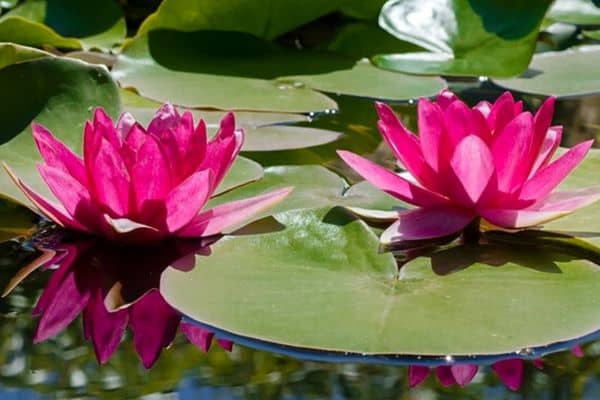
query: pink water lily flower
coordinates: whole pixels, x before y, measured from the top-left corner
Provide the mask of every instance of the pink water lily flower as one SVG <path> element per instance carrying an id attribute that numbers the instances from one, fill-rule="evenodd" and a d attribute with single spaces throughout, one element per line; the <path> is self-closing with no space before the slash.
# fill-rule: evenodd
<path id="1" fill-rule="evenodd" d="M 420 98 L 418 105 L 418 120 L 419 136 L 414 135 L 400 121 L 389 106 L 381 103 L 376 104 L 379 120 L 378 126 L 385 140 L 407 172 L 396 174 L 362 157 L 347 151 L 337 151 L 344 161 L 373 185 L 393 196 L 419 208 L 409 210 L 388 212 L 365 212 L 365 216 L 396 221 L 381 235 L 381 243 L 388 244 L 401 241 L 424 240 L 456 234 L 481 217 L 495 226 L 507 228 L 523 228 L 538 225 L 563 216 L 600 198 L 598 187 L 569 191 L 553 191 L 583 159 L 592 145 L 592 141 L 581 142 L 554 160 L 552 159 L 561 141 L 562 126 L 551 126 L 555 98 L 548 98 L 535 115 L 522 111 L 522 103 L 514 101 L 510 93 L 506 92 L 493 104 L 483 101 L 471 109 L 448 90 L 442 90 L 435 102 Z"/>
<path id="2" fill-rule="evenodd" d="M 240 223 L 262 210 L 283 199 L 292 189 L 286 188 L 250 198 L 223 204 L 207 210 L 204 207 L 231 167 L 242 146 L 244 135 L 243 131 L 235 128 L 234 114 L 229 113 L 222 119 L 219 131 L 213 139 L 208 142 L 205 123 L 201 120 L 195 127 L 191 113 L 186 112 L 181 116 L 171 104 L 165 104 L 158 110 L 146 130 L 128 113 L 123 113 L 115 126 L 102 108 L 96 109 L 93 122 L 86 122 L 83 141 L 83 160 L 41 125 L 33 124 L 33 135 L 44 162 L 38 165 L 39 173 L 61 205 L 44 198 L 13 174 L 14 180 L 29 199 L 49 218 L 61 226 L 106 237 L 113 240 L 133 242 L 162 239 L 167 236 L 190 237 L 204 237 L 222 233 L 227 228 Z"/>

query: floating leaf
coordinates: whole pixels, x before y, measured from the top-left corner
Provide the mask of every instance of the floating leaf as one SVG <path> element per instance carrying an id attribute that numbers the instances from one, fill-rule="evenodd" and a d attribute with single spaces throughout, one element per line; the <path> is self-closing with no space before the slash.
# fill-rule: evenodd
<path id="1" fill-rule="evenodd" d="M 600 89 L 600 77 L 597 66 L 600 62 L 600 46 L 583 46 L 559 52 L 548 52 L 535 55 L 529 67 L 521 76 L 503 80 L 494 80 L 495 83 L 510 90 L 527 93 L 549 96 L 567 97 L 598 93 Z"/>
<path id="2" fill-rule="evenodd" d="M 0 68 L 16 63 L 43 57 L 50 56 L 51 54 L 37 49 L 24 46 L 17 45 L 12 43 L 0 43 Z"/>
<path id="3" fill-rule="evenodd" d="M 596 40 L 600 40 L 600 30 L 584 30 L 583 33 L 583 35 L 589 38 Z"/>
<path id="4" fill-rule="evenodd" d="M 600 24 L 600 9 L 593 0 L 555 0 L 546 17 L 553 20 L 568 23 L 582 25 L 596 25 Z"/>
<path id="5" fill-rule="evenodd" d="M 248 39 L 245 43 L 253 48 L 246 48 L 235 41 L 222 41 L 223 35 L 230 38 L 240 38 L 244 34 L 206 32 L 184 33 L 168 31 L 152 31 L 149 36 L 144 36 L 130 42 L 114 66 L 113 73 L 122 86 L 133 87 L 143 96 L 159 101 L 168 101 L 187 107 L 290 112 L 301 112 L 320 111 L 337 107 L 334 101 L 322 94 L 305 88 L 279 83 L 269 79 L 276 77 L 275 73 L 287 68 L 303 68 L 298 57 L 290 59 L 274 50 L 272 46 L 263 49 L 263 43 L 257 39 Z M 265 53 L 277 58 L 266 64 Z"/>
<path id="6" fill-rule="evenodd" d="M 331 93 L 391 100 L 408 100 L 423 97 L 433 96 L 446 86 L 445 81 L 437 77 L 423 77 L 382 70 L 373 66 L 369 61 L 364 60 L 359 62 L 350 69 L 315 75 L 295 76 L 283 78 L 293 82 L 301 82 L 307 86 L 322 91 Z"/>
<path id="7" fill-rule="evenodd" d="M 390 0 L 383 7 L 379 21 L 381 27 L 400 39 L 412 42 L 431 51 L 427 52 L 382 55 L 374 57 L 374 63 L 381 68 L 420 74 L 471 76 L 487 76 L 506 77 L 521 73 L 527 66 L 533 54 L 540 25 L 551 0 L 539 0 L 527 2 L 512 0 L 500 2 L 492 0 L 481 1 L 457 0 Z"/>
<path id="8" fill-rule="evenodd" d="M 378 241 L 365 225 L 338 209 L 290 211 L 275 216 L 286 230 L 259 235 L 225 238 L 214 244 L 209 257 L 197 256 L 195 268 L 188 273 L 169 268 L 162 276 L 161 292 L 170 304 L 194 320 L 232 334 L 303 349 L 347 352 L 364 355 L 408 354 L 419 355 L 443 355 L 502 354 L 582 336 L 600 328 L 600 270 L 589 263 L 550 253 L 524 253 L 509 246 L 493 245 L 453 248 L 414 259 L 403 266 L 398 274 L 392 254 L 377 254 Z"/>
<path id="9" fill-rule="evenodd" d="M 30 0 L 24 2 L 0 18 L 0 41 L 12 42 L 34 46 L 50 46 L 67 49 L 92 48 L 109 49 L 124 39 L 126 32 L 125 20 L 117 3 L 113 0 L 100 0 L 95 2 L 93 7 L 78 0 Z"/>

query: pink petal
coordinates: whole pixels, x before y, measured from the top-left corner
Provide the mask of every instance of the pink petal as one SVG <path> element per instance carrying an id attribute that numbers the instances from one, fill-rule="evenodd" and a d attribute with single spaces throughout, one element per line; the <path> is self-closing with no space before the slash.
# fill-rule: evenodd
<path id="1" fill-rule="evenodd" d="M 137 153 L 136 162 L 131 169 L 131 184 L 135 200 L 136 210 L 140 215 L 139 220 L 144 221 L 152 220 L 148 214 L 157 212 L 154 206 L 157 202 L 162 205 L 162 201 L 167 195 L 171 189 L 171 173 L 169 165 L 165 156 L 157 139 L 148 135 L 146 140 Z"/>
<path id="2" fill-rule="evenodd" d="M 92 167 L 93 184 L 95 188 L 95 199 L 114 216 L 124 216 L 128 214 L 130 202 L 129 198 L 130 194 L 129 183 L 130 180 L 128 171 L 119 153 L 106 140 L 102 140 L 98 154 Z"/>
<path id="3" fill-rule="evenodd" d="M 491 152 L 486 143 L 478 135 L 468 135 L 458 143 L 450 161 L 450 165 L 454 175 L 457 179 L 449 189 L 454 194 L 453 198 L 461 199 L 463 204 L 470 205 L 477 204 L 488 185 L 495 172 L 495 168 Z"/>
<path id="4" fill-rule="evenodd" d="M 500 380 L 510 389 L 514 391 L 518 390 L 521 386 L 523 375 L 523 359 L 509 359 L 497 362 L 492 365 L 492 368 L 495 372 Z"/>
<path id="5" fill-rule="evenodd" d="M 543 142 L 540 148 L 539 152 L 530 172 L 529 177 L 530 179 L 541 168 L 545 167 L 549 162 L 561 143 L 563 130 L 562 126 L 549 127 L 546 137 Z"/>
<path id="6" fill-rule="evenodd" d="M 408 368 L 408 375 L 409 387 L 415 387 L 424 381 L 427 377 L 429 375 L 430 369 L 429 367 L 414 365 L 410 365 Z"/>
<path id="7" fill-rule="evenodd" d="M 423 185 L 427 186 L 435 182 L 433 178 L 431 169 L 427 164 L 421 150 L 419 139 L 405 128 L 399 120 L 391 108 L 385 104 L 377 102 L 376 107 L 380 119 L 378 126 L 386 142 L 396 156 L 407 170 Z"/>
<path id="8" fill-rule="evenodd" d="M 593 140 L 589 140 L 581 143 L 571 148 L 559 158 L 540 170 L 529 180 L 524 184 L 520 196 L 521 199 L 542 199 L 548 195 L 551 191 L 575 169 L 584 158 L 593 144 Z"/>
<path id="9" fill-rule="evenodd" d="M 135 117 L 128 112 L 123 112 L 120 116 L 116 126 L 116 129 L 120 143 L 124 143 L 126 141 L 128 136 L 131 129 L 136 123 Z"/>
<path id="10" fill-rule="evenodd" d="M 153 118 L 149 124 L 147 128 L 147 133 L 160 137 L 161 133 L 170 129 L 174 129 L 177 125 L 181 117 L 175 107 L 171 103 L 166 103 L 161 106 L 155 114 Z"/>
<path id="11" fill-rule="evenodd" d="M 476 135 L 480 137 L 485 141 L 489 141 L 489 129 L 485 120 L 480 113 L 476 112 L 470 108 L 461 101 L 454 101 L 444 112 L 444 120 L 449 141 L 448 145 L 452 148 L 462 141 L 467 135 Z"/>
<path id="12" fill-rule="evenodd" d="M 462 365 L 452 365 L 450 368 L 453 376 L 456 382 L 462 387 L 466 386 L 470 383 L 476 374 L 478 370 L 478 366 L 470 364 L 466 364 Z"/>
<path id="13" fill-rule="evenodd" d="M 535 131 L 534 136 L 532 143 L 532 150 L 536 155 L 539 151 L 541 145 L 547 135 L 548 130 L 551 124 L 554 112 L 555 98 L 553 97 L 549 97 L 544 102 L 535 115 L 534 120 Z"/>
<path id="14" fill-rule="evenodd" d="M 442 386 L 447 387 L 453 386 L 457 383 L 452 373 L 451 367 L 447 365 L 442 365 L 444 366 L 439 366 L 435 368 L 435 372 L 438 379 Z"/>
<path id="15" fill-rule="evenodd" d="M 212 140 L 208 144 L 205 158 L 198 168 L 199 170 L 210 169 L 213 173 L 213 185 L 211 189 L 211 193 L 217 188 L 230 168 L 241 149 L 244 139 L 244 132 L 241 130 L 236 130 L 229 136 L 222 137 L 217 137 Z"/>
<path id="16" fill-rule="evenodd" d="M 515 103 L 511 93 L 506 91 L 499 97 L 493 105 L 491 110 L 487 118 L 488 126 L 494 133 L 496 135 L 501 132 L 504 128 L 515 116 Z"/>
<path id="17" fill-rule="evenodd" d="M 353 153 L 346 151 L 338 150 L 337 153 L 344 161 L 358 173 L 372 184 L 382 190 L 399 199 L 418 206 L 429 207 L 446 204 L 448 204 L 448 200 L 440 195 L 418 186 L 382 167 L 368 160 Z"/>
<path id="18" fill-rule="evenodd" d="M 222 204 L 203 212 L 193 219 L 191 223 L 179 231 L 177 235 L 183 237 L 209 236 L 222 233 L 227 228 L 242 222 L 261 211 L 283 200 L 294 188 L 283 188 L 275 191 L 245 199 Z"/>
<path id="19" fill-rule="evenodd" d="M 212 172 L 209 170 L 202 170 L 193 174 L 170 192 L 165 200 L 166 214 L 166 226 L 169 232 L 175 232 L 189 223 L 198 213 L 204 206 L 208 200 L 212 192 Z"/>
<path id="20" fill-rule="evenodd" d="M 120 218 L 114 219 L 107 214 L 103 214 L 105 224 L 102 226 L 105 236 L 110 240 L 116 240 L 120 242 L 133 244 L 138 243 L 146 243 L 158 241 L 164 237 L 165 233 L 154 227 L 136 222 L 126 218 Z"/>
<path id="21" fill-rule="evenodd" d="M 203 351 L 208 352 L 210 348 L 214 334 L 210 331 L 190 323 L 182 322 L 180 325 L 180 329 L 191 343 Z"/>
<path id="22" fill-rule="evenodd" d="M 487 101 L 483 100 L 473 107 L 473 109 L 479 112 L 487 120 L 492 108 L 492 104 Z"/>
<path id="23" fill-rule="evenodd" d="M 92 201 L 88 190 L 78 181 L 68 174 L 59 169 L 40 164 L 38 169 L 42 177 L 52 192 L 64 206 L 69 215 L 81 225 L 85 226 L 85 230 L 92 230 L 96 227 L 99 216 L 99 210 Z"/>
<path id="24" fill-rule="evenodd" d="M 67 270 L 57 275 L 56 283 L 50 284 L 46 290 L 50 289 L 52 293 L 48 295 L 47 300 L 44 305 L 40 319 L 33 339 L 34 343 L 38 343 L 56 335 L 67 327 L 83 310 L 87 304 L 90 296 L 89 284 L 86 280 L 85 274 L 76 274 L 69 264 L 65 264 L 62 268 Z"/>
<path id="25" fill-rule="evenodd" d="M 70 216 L 65 208 L 61 204 L 57 204 L 46 199 L 42 196 L 38 194 L 16 176 L 12 170 L 5 163 L 3 166 L 13 181 L 31 202 L 47 217 L 59 225 L 68 228 L 88 232 L 88 228 L 82 225 Z"/>
<path id="26" fill-rule="evenodd" d="M 235 118 L 233 112 L 229 112 L 220 120 L 220 128 L 215 138 L 222 139 L 220 140 L 230 137 L 234 136 L 235 126 Z"/>
<path id="27" fill-rule="evenodd" d="M 80 157 L 75 154 L 66 146 L 52 135 L 47 129 L 40 125 L 34 123 L 32 126 L 33 136 L 36 144 L 45 163 L 49 166 L 57 168 L 72 176 L 83 185 L 87 186 L 87 178 L 85 168 L 83 162 Z"/>
<path id="28" fill-rule="evenodd" d="M 506 209 L 486 209 L 478 210 L 481 216 L 493 224 L 504 227 L 511 228 L 521 228 L 533 226 L 548 222 L 569 214 L 578 209 L 594 203 L 600 199 L 600 186 L 572 191 L 554 193 L 543 201 L 529 208 L 516 210 Z"/>
<path id="29" fill-rule="evenodd" d="M 458 98 L 454 93 L 447 89 L 442 89 L 438 94 L 436 98 L 436 102 L 440 107 L 443 110 L 447 108 L 450 104 L 457 100 L 458 100 Z"/>
<path id="30" fill-rule="evenodd" d="M 471 222 L 475 217 L 470 211 L 448 206 L 449 207 L 429 208 L 421 208 L 407 211 L 400 213 L 399 219 L 384 231 L 380 239 L 381 243 L 386 244 L 407 240 L 421 240 L 447 236 L 461 230 Z"/>
<path id="31" fill-rule="evenodd" d="M 522 113 L 507 124 L 503 130 L 497 133 L 491 148 L 498 179 L 498 189 L 505 193 L 512 193 L 516 188 L 520 187 L 529 174 L 531 162 L 528 157 L 533 156 L 529 154 L 533 132 L 533 119 L 530 113 Z"/>
<path id="32" fill-rule="evenodd" d="M 88 327 L 90 331 L 90 337 L 94 345 L 95 354 L 97 359 L 100 364 L 105 364 L 119 346 L 126 328 L 128 321 L 128 311 L 124 309 L 113 312 L 109 312 L 104 305 L 104 301 L 101 290 L 96 290 L 95 295 L 91 298 L 85 314 L 90 319 Z"/>
<path id="33" fill-rule="evenodd" d="M 144 367 L 151 368 L 158 358 L 162 349 L 170 344 L 174 338 L 181 318 L 179 314 L 172 309 L 164 300 L 157 290 L 152 290 L 130 307 L 130 326 L 133 333 L 134 346 L 142 361 Z"/>
<path id="34" fill-rule="evenodd" d="M 571 352 L 575 357 L 580 358 L 584 357 L 584 353 L 582 347 L 579 345 L 575 345 L 571 350 Z"/>
<path id="35" fill-rule="evenodd" d="M 111 144 L 115 150 L 119 149 L 121 145 L 119 135 L 113 124 L 112 120 L 106 113 L 102 107 L 99 107 L 95 109 L 93 125 L 94 125 L 95 134 L 101 136 Z"/>
<path id="36" fill-rule="evenodd" d="M 121 148 L 120 153 L 124 163 L 128 171 L 132 170 L 137 161 L 138 153 L 143 145 L 147 141 L 150 136 L 146 134 L 145 130 L 137 123 L 131 127 L 122 147 Z"/>
<path id="37" fill-rule="evenodd" d="M 229 352 L 232 350 L 234 342 L 224 339 L 217 339 L 217 342 L 222 349 Z"/>
<path id="38" fill-rule="evenodd" d="M 423 156 L 433 171 L 440 172 L 446 165 L 450 149 L 444 141 L 445 130 L 443 114 L 439 106 L 425 99 L 420 99 L 417 107 L 418 115 L 418 121 L 420 144 Z"/>

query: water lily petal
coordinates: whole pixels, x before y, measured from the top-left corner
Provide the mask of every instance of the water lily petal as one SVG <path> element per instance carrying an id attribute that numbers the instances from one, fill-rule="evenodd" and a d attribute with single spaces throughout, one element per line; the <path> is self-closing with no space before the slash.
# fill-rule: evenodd
<path id="1" fill-rule="evenodd" d="M 509 359 L 497 362 L 492 365 L 492 368 L 495 372 L 500 380 L 510 389 L 515 391 L 519 389 L 521 385 L 523 376 L 523 359 Z"/>
<path id="2" fill-rule="evenodd" d="M 86 274 L 76 274 L 69 264 L 65 264 L 55 272 L 51 278 L 56 280 L 44 290 L 49 292 L 41 309 L 41 317 L 36 328 L 33 340 L 35 344 L 54 336 L 66 328 L 82 311 L 87 304 L 90 296 L 89 284 L 85 281 L 90 277 L 83 276 Z M 56 273 L 62 268 L 60 275 Z"/>
<path id="3" fill-rule="evenodd" d="M 95 198 L 101 206 L 102 206 L 114 216 L 123 216 L 128 215 L 130 208 L 130 192 L 129 183 L 130 179 L 128 171 L 120 154 L 106 140 L 102 140 L 92 168 L 93 185 L 95 188 Z"/>
<path id="4" fill-rule="evenodd" d="M 475 217 L 473 213 L 467 210 L 457 208 L 448 206 L 449 207 L 427 208 L 420 208 L 400 213 L 399 219 L 395 222 L 382 233 L 379 241 L 383 244 L 390 244 L 396 242 L 407 240 L 421 240 L 447 236 L 461 230 L 469 224 Z"/>
<path id="5" fill-rule="evenodd" d="M 411 365 L 408 368 L 408 377 L 409 387 L 413 388 L 420 384 L 426 379 L 430 372 L 430 368 L 425 366 Z"/>
<path id="6" fill-rule="evenodd" d="M 437 104 L 433 103 L 426 99 L 420 99 L 418 105 L 418 120 L 420 143 L 423 156 L 432 170 L 439 173 L 444 169 L 449 158 L 449 147 L 447 147 L 444 138 L 445 133 L 444 118 L 441 109 Z"/>
<path id="7" fill-rule="evenodd" d="M 133 339 L 135 348 L 140 357 L 145 368 L 151 368 L 158 358 L 162 349 L 170 344 L 174 338 L 181 318 L 179 314 L 170 307 L 164 300 L 157 290 L 152 290 L 141 299 L 130 307 L 130 327 L 133 333 Z"/>
<path id="8" fill-rule="evenodd" d="M 206 157 L 197 169 L 210 169 L 213 173 L 213 184 L 211 190 L 212 193 L 221 182 L 226 174 L 229 170 L 240 151 L 244 140 L 244 132 L 241 130 L 236 130 L 230 135 L 223 138 L 219 137 L 215 138 L 208 143 Z"/>
<path id="9" fill-rule="evenodd" d="M 432 176 L 432 170 L 426 162 L 422 152 L 418 137 L 411 133 L 405 128 L 391 108 L 384 103 L 376 102 L 376 108 L 380 119 L 378 126 L 386 142 L 395 155 L 406 169 L 423 185 L 428 186 L 435 182 Z"/>
<path id="10" fill-rule="evenodd" d="M 136 121 L 132 114 L 128 112 L 123 112 L 120 116 L 117 123 L 116 128 L 117 134 L 121 144 L 126 141 L 130 131 L 133 126 L 136 125 Z"/>
<path id="11" fill-rule="evenodd" d="M 224 339 L 217 339 L 217 342 L 220 347 L 224 350 L 229 352 L 232 350 L 234 342 Z"/>
<path id="12" fill-rule="evenodd" d="M 461 199 L 463 203 L 470 205 L 477 204 L 487 187 L 491 179 L 495 172 L 495 168 L 492 154 L 487 144 L 477 135 L 473 134 L 465 137 L 458 143 L 450 161 L 450 165 L 454 174 L 450 177 L 456 177 L 457 181 L 451 180 L 453 184 L 449 187 L 449 191 L 458 199 Z"/>
<path id="13" fill-rule="evenodd" d="M 452 374 L 457 384 L 463 387 L 469 384 L 472 380 L 476 374 L 478 370 L 478 366 L 471 364 L 457 364 L 450 367 Z"/>
<path id="14" fill-rule="evenodd" d="M 529 174 L 530 168 L 532 161 L 527 157 L 534 157 L 529 153 L 531 144 L 533 129 L 533 118 L 530 113 L 526 112 L 521 114 L 509 122 L 496 136 L 491 147 L 491 151 L 493 156 L 498 178 L 498 189 L 505 193 L 512 193 L 516 188 L 520 187 Z"/>
<path id="15" fill-rule="evenodd" d="M 538 170 L 546 166 L 550 161 L 561 143 L 563 130 L 562 126 L 555 126 L 549 128 L 546 136 L 540 147 L 539 152 L 529 174 L 529 178 L 533 177 Z"/>
<path id="16" fill-rule="evenodd" d="M 83 315 L 84 321 L 88 325 L 89 336 L 93 343 L 96 357 L 100 364 L 105 364 L 116 350 L 121 341 L 129 320 L 129 315 L 127 310 L 120 310 L 113 312 L 109 312 L 104 305 L 104 301 L 101 290 L 96 290 L 89 303 Z"/>
<path id="17" fill-rule="evenodd" d="M 82 159 L 74 153 L 66 146 L 52 135 L 53 134 L 41 125 L 33 123 L 32 126 L 33 138 L 44 161 L 48 165 L 62 170 L 71 175 L 83 185 L 87 185 L 87 176 Z"/>
<path id="18" fill-rule="evenodd" d="M 115 127 L 114 127 L 112 119 L 108 116 L 102 107 L 98 107 L 95 111 L 94 116 L 93 123 L 95 134 L 102 137 L 106 140 L 112 145 L 115 150 L 119 149 L 121 145 L 120 137 Z"/>
<path id="19" fill-rule="evenodd" d="M 135 165 L 137 161 L 138 153 L 141 148 L 150 136 L 146 134 L 146 133 L 143 127 L 136 123 L 131 127 L 127 136 L 120 151 L 121 156 L 128 171 L 131 171 Z"/>
<path id="20" fill-rule="evenodd" d="M 215 138 L 220 140 L 228 138 L 233 136 L 235 131 L 235 118 L 233 112 L 229 112 L 220 120 L 220 128 Z"/>
<path id="21" fill-rule="evenodd" d="M 364 178 L 375 186 L 384 191 L 399 199 L 418 206 L 429 207 L 440 205 L 447 204 L 448 200 L 440 195 L 418 186 L 382 167 L 362 157 L 347 151 L 337 150 L 338 155 L 351 167 Z"/>
<path id="22" fill-rule="evenodd" d="M 208 330 L 195 325 L 191 323 L 183 322 L 180 325 L 180 329 L 191 343 L 203 351 L 208 352 L 212 343 L 214 333 Z"/>
<path id="23" fill-rule="evenodd" d="M 490 139 L 489 129 L 485 120 L 481 114 L 473 110 L 461 101 L 454 101 L 444 112 L 444 121 L 446 129 L 446 134 L 448 138 L 448 145 L 452 148 L 462 141 L 467 135 L 476 135 L 488 143 Z"/>
<path id="24" fill-rule="evenodd" d="M 529 180 L 524 184 L 520 196 L 521 199 L 542 199 L 546 196 L 579 165 L 593 144 L 593 140 L 589 140 L 578 144 L 570 149 L 559 158 L 540 170 Z"/>
<path id="25" fill-rule="evenodd" d="M 554 113 L 555 97 L 548 97 L 543 103 L 534 116 L 534 133 L 531 148 L 534 157 L 538 154 L 550 127 L 552 119 Z"/>
<path id="26" fill-rule="evenodd" d="M 283 188 L 281 189 L 245 199 L 230 202 L 219 205 L 202 213 L 197 216 L 186 226 L 178 232 L 178 236 L 186 237 L 209 236 L 221 233 L 230 227 L 240 223 L 261 211 L 284 199 L 294 188 Z"/>
<path id="27" fill-rule="evenodd" d="M 436 102 L 443 110 L 447 108 L 450 104 L 457 100 L 459 100 L 458 98 L 454 93 L 447 89 L 442 89 L 438 94 L 436 98 Z"/>
<path id="28" fill-rule="evenodd" d="M 435 368 L 435 372 L 440 384 L 445 387 L 449 387 L 457 384 L 457 383 L 452 373 L 451 367 L 448 365 L 442 365 L 444 366 L 439 366 Z"/>
<path id="29" fill-rule="evenodd" d="M 488 125 L 495 135 L 501 132 L 504 128 L 515 116 L 515 103 L 511 93 L 506 90 L 494 103 L 487 118 Z"/>
<path id="30" fill-rule="evenodd" d="M 148 126 L 147 131 L 150 134 L 160 137 L 161 133 L 168 130 L 173 129 L 177 126 L 181 117 L 176 108 L 170 103 L 166 103 L 161 106 L 157 111 Z"/>
<path id="31" fill-rule="evenodd" d="M 42 177 L 52 192 L 62 204 L 70 215 L 81 225 L 87 227 L 83 230 L 93 230 L 97 223 L 100 213 L 98 209 L 91 199 L 89 191 L 78 181 L 70 175 L 60 169 L 51 167 L 44 164 L 39 164 L 38 169 Z"/>
<path id="32" fill-rule="evenodd" d="M 490 102 L 483 100 L 478 103 L 472 108 L 475 110 L 479 112 L 487 120 L 492 108 L 492 104 Z"/>
<path id="33" fill-rule="evenodd" d="M 157 200 L 161 200 L 165 198 L 172 188 L 170 167 L 158 141 L 154 136 L 147 135 L 147 138 L 137 153 L 136 162 L 131 169 L 131 185 L 135 201 L 136 210 L 139 214 L 140 221 L 147 221 L 151 220 L 152 215 L 157 212 L 154 206 Z M 157 202 L 162 205 L 162 201 Z"/>
<path id="34" fill-rule="evenodd" d="M 204 206 L 210 197 L 213 178 L 211 170 L 201 170 L 191 175 L 184 181 L 170 192 L 167 197 L 164 204 L 166 212 L 166 226 L 169 232 L 175 232 L 192 221 L 192 220 Z"/>

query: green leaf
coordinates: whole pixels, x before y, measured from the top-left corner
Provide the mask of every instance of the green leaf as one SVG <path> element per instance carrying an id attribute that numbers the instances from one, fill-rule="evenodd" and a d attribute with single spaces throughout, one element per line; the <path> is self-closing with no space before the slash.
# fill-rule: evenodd
<path id="1" fill-rule="evenodd" d="M 8 65 L 15 64 L 13 63 L 21 62 L 43 57 L 50 56 L 51 54 L 37 49 L 19 45 L 11 43 L 0 43 L 0 69 Z"/>
<path id="2" fill-rule="evenodd" d="M 371 20 L 376 21 L 382 7 L 387 0 L 372 0 L 368 1 L 360 0 L 345 0 L 341 2 L 340 11 L 349 16 L 355 18 L 365 20 Z"/>
<path id="3" fill-rule="evenodd" d="M 260 235 L 226 237 L 212 246 L 210 257 L 196 256 L 196 267 L 188 273 L 170 268 L 163 273 L 160 290 L 167 302 L 186 315 L 205 324 L 234 334 L 302 349 L 336 351 L 367 355 L 403 354 L 420 355 L 463 355 L 504 354 L 581 336 L 600 329 L 600 269 L 589 263 L 550 253 L 526 253 L 509 246 L 493 245 L 452 248 L 414 259 L 403 266 L 398 274 L 392 254 L 378 254 L 378 240 L 364 224 L 338 209 L 289 211 L 275 217 L 286 229 Z"/>
<path id="4" fill-rule="evenodd" d="M 125 38 L 126 30 L 125 21 L 120 8 L 115 0 L 100 0 L 95 2 L 93 7 L 78 0 L 27 0 L 0 18 L 0 41 L 12 42 L 34 46 L 49 46 L 68 49 L 91 48 L 97 48 L 107 50 L 119 43 Z"/>
<path id="5" fill-rule="evenodd" d="M 354 65 L 351 69 L 313 75 L 301 75 L 283 78 L 292 82 L 301 82 L 307 86 L 321 91 L 340 94 L 390 100 L 408 100 L 420 97 L 429 97 L 435 95 L 446 86 L 445 81 L 437 77 L 422 77 L 382 70 L 373 66 L 369 61 L 363 60 Z"/>
<path id="6" fill-rule="evenodd" d="M 600 92 L 600 77 L 598 73 L 598 66 L 600 62 L 600 46 L 583 46 L 559 52 L 548 52 L 535 55 L 528 69 L 521 76 L 503 80 L 494 80 L 495 83 L 510 90 L 526 93 L 549 96 L 566 97 L 594 94 Z"/>
<path id="7" fill-rule="evenodd" d="M 404 72 L 422 74 L 466 76 L 489 76 L 504 77 L 516 75 L 525 70 L 533 54 L 540 25 L 551 0 L 537 0 L 526 2 L 515 0 L 502 1 L 488 0 L 475 2 L 467 0 L 390 0 L 383 7 L 379 21 L 380 26 L 396 37 L 413 43 L 432 51 L 426 52 L 382 55 L 374 57 L 373 61 L 378 67 Z"/>
<path id="8" fill-rule="evenodd" d="M 593 0 L 556 0 L 548 12 L 546 17 L 557 21 L 580 25 L 596 25 L 600 24 L 600 9 Z"/>
<path id="9" fill-rule="evenodd" d="M 406 207 L 400 201 L 381 191 L 377 190 L 367 183 L 360 183 L 349 188 L 347 183 L 338 175 L 321 166 L 313 165 L 303 166 L 277 166 L 266 168 L 262 179 L 212 199 L 208 204 L 207 208 L 231 201 L 239 200 L 277 189 L 291 186 L 295 189 L 285 200 L 277 204 L 261 214 L 255 216 L 253 220 L 269 215 L 290 210 L 323 207 L 330 207 L 335 205 L 357 207 L 371 209 L 391 210 Z M 234 231 L 236 227 L 234 227 L 229 231 Z"/>
<path id="10" fill-rule="evenodd" d="M 143 36 L 129 43 L 113 68 L 113 74 L 122 86 L 135 88 L 140 95 L 159 101 L 169 101 L 185 107 L 289 112 L 309 112 L 337 108 L 336 103 L 324 95 L 306 88 L 271 81 L 281 71 L 298 71 L 304 67 L 300 62 L 306 59 L 294 55 L 302 53 L 296 51 L 280 52 L 275 46 L 243 34 L 206 32 L 183 33 L 171 31 L 152 31 L 149 36 Z M 317 69 L 328 68 L 332 65 L 351 65 L 351 61 L 323 56 Z M 268 64 L 264 57 L 270 58 Z"/>
<path id="11" fill-rule="evenodd" d="M 583 33 L 583 35 L 589 38 L 596 40 L 600 40 L 600 30 L 585 30 L 581 33 Z"/>
<path id="12" fill-rule="evenodd" d="M 115 118 L 120 108 L 118 89 L 105 68 L 86 64 L 80 61 L 51 57 L 46 57 L 8 66 L 0 70 L 0 85 L 3 89 L 0 94 L 0 103 L 4 111 L 2 135 L 0 139 L 0 160 L 6 162 L 26 182 L 36 190 L 45 195 L 49 195 L 49 191 L 39 176 L 34 164 L 40 160 L 39 154 L 31 136 L 30 123 L 36 121 L 44 125 L 76 152 L 81 149 L 84 121 L 91 118 L 91 113 L 95 107 L 101 106 Z M 0 175 L 0 189 L 2 193 L 27 205 L 26 199 L 3 171 Z"/>

